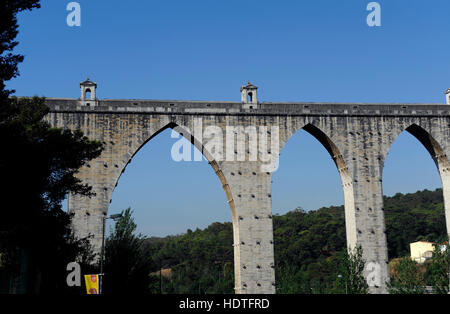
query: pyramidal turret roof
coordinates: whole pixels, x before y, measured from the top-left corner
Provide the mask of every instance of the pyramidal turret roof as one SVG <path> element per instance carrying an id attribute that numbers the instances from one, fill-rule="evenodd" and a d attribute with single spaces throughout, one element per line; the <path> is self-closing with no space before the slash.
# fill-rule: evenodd
<path id="1" fill-rule="evenodd" d="M 250 83 L 250 82 L 249 80 L 246 86 L 242 86 L 241 88 L 241 92 L 243 89 L 258 89 L 258 87 Z"/>
<path id="2" fill-rule="evenodd" d="M 84 80 L 86 81 L 80 83 L 80 85 L 84 85 L 97 86 L 97 85 L 96 83 L 91 81 L 88 76 L 87 80 Z"/>

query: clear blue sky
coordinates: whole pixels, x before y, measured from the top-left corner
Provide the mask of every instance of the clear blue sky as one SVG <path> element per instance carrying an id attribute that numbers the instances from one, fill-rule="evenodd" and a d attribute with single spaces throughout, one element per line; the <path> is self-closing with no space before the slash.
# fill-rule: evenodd
<path id="1" fill-rule="evenodd" d="M 239 87 L 248 80 L 259 86 L 260 101 L 397 102 L 444 103 L 444 89 L 450 87 L 450 42 L 448 38 L 450 27 L 450 0 L 400 0 L 378 1 L 382 8 L 381 27 L 369 28 L 366 23 L 368 0 L 332 0 L 286 1 L 244 0 L 86 1 L 81 1 L 81 27 L 67 27 L 67 1 L 46 0 L 41 9 L 19 15 L 19 45 L 16 50 L 27 57 L 20 67 L 21 76 L 7 84 L 22 96 L 79 97 L 79 83 L 88 76 L 98 83 L 98 98 L 187 99 L 240 101 Z M 231 221 L 231 215 L 218 179 L 206 162 L 177 163 L 171 160 L 170 149 L 175 140 L 170 138 L 170 132 L 164 132 L 144 147 L 132 161 L 113 195 L 110 213 L 115 213 L 129 206 L 133 208 L 140 232 L 158 236 L 184 232 L 188 228 L 204 227 L 215 221 Z M 283 213 L 298 206 L 308 209 L 343 204 L 341 184 L 335 167 L 325 149 L 306 132 L 300 130 L 282 151 L 279 170 L 274 174 L 273 193 L 273 213 Z M 394 144 L 387 159 L 384 174 L 384 194 L 439 188 L 441 183 L 435 166 L 425 149 L 409 134 L 403 133 Z"/>

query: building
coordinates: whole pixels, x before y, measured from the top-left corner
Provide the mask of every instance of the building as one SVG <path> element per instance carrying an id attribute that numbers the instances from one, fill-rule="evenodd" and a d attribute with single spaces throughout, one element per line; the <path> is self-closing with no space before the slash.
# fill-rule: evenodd
<path id="1" fill-rule="evenodd" d="M 432 258 L 432 256 L 434 249 L 434 244 L 433 242 L 421 241 L 416 241 L 418 242 L 410 243 L 411 259 L 419 263 L 422 263 Z"/>

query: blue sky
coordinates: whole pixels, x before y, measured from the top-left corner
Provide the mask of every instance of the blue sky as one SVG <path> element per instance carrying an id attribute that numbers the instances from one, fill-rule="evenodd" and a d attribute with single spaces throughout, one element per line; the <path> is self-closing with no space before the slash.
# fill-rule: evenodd
<path id="1" fill-rule="evenodd" d="M 25 60 L 20 66 L 21 76 L 7 84 L 19 95 L 27 96 L 38 95 L 50 97 L 79 97 L 79 83 L 88 76 L 98 83 L 97 97 L 103 98 L 180 99 L 240 101 L 239 87 L 249 80 L 259 86 L 260 101 L 394 102 L 423 103 L 444 103 L 444 89 L 450 87 L 450 44 L 448 40 L 450 4 L 449 0 L 409 0 L 378 1 L 381 5 L 381 27 L 368 27 L 366 23 L 368 0 L 335 1 L 331 0 L 287 1 L 244 0 L 114 1 L 81 1 L 81 27 L 67 27 L 66 22 L 68 1 L 42 0 L 42 8 L 19 16 L 20 31 L 16 51 L 25 55 Z M 177 163 L 171 160 L 170 149 L 176 139 L 170 139 L 170 132 L 164 132 L 145 146 L 132 160 L 113 195 L 110 214 L 129 206 L 133 208 L 140 232 L 158 236 L 183 232 L 188 228 L 204 227 L 215 221 L 231 221 L 231 215 L 218 179 L 206 162 Z M 273 193 L 273 208 L 275 213 L 283 213 L 298 206 L 308 209 L 343 204 L 341 184 L 335 167 L 325 149 L 306 132 L 300 130 L 282 151 L 279 170 L 274 174 Z M 409 134 L 403 133 L 394 144 L 386 162 L 383 181 L 385 194 L 390 195 L 400 192 L 413 192 L 423 188 L 434 189 L 441 186 L 437 170 L 426 150 Z"/>

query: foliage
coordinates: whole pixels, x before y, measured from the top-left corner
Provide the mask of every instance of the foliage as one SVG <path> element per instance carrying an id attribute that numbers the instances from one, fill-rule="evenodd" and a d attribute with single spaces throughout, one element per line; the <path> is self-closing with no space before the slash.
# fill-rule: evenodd
<path id="1" fill-rule="evenodd" d="M 345 284 L 347 281 L 347 293 L 366 292 L 361 277 L 362 261 L 358 252 L 348 255 L 346 248 L 346 240 L 344 206 L 317 209 L 313 211 L 305 211 L 300 208 L 282 215 L 274 215 L 273 219 L 274 233 L 277 293 L 346 293 Z M 204 230 L 189 231 L 185 234 L 163 238 L 151 238 L 147 240 L 149 251 L 156 266 L 151 272 L 157 272 L 160 268 L 173 269 L 171 278 L 162 278 L 162 293 L 233 293 L 233 280 L 232 271 L 226 273 L 221 272 L 221 280 L 226 277 L 227 283 L 226 289 L 216 287 L 218 280 L 216 261 L 227 261 L 232 269 L 233 253 L 232 246 L 233 240 L 232 223 L 214 223 Z M 434 191 L 423 191 L 410 194 L 400 194 L 384 198 L 388 246 L 391 259 L 409 254 L 409 243 L 422 239 L 437 241 L 446 236 L 446 231 L 441 188 Z M 161 279 L 156 274 L 153 278 L 153 293 L 159 293 Z M 359 278 L 356 282 L 351 278 Z"/>
<path id="2" fill-rule="evenodd" d="M 402 257 L 410 254 L 410 249 L 409 244 L 416 241 L 423 240 L 433 242 L 444 242 L 447 236 L 445 221 L 445 215 L 442 189 L 438 189 L 434 191 L 426 190 L 414 193 L 404 194 L 398 193 L 392 197 L 384 197 L 384 201 L 388 250 L 388 256 L 391 258 Z"/>
<path id="3" fill-rule="evenodd" d="M 346 294 L 368 294 L 368 285 L 365 277 L 364 276 L 365 262 L 362 256 L 363 252 L 361 246 L 357 246 L 357 247 L 348 251 L 346 250 L 340 253 L 340 262 L 338 266 L 338 273 L 339 271 L 338 279 L 338 291 L 342 293 L 344 290 Z"/>
<path id="4" fill-rule="evenodd" d="M 425 291 L 425 283 L 424 272 L 420 268 L 417 262 L 408 257 L 398 259 L 395 263 L 392 264 L 392 271 L 394 275 L 391 277 L 390 282 L 387 283 L 388 289 L 389 294 L 423 294 Z"/>
<path id="5" fill-rule="evenodd" d="M 18 54 L 13 54 L 11 51 L 19 44 L 15 40 L 18 33 L 17 14 L 22 11 L 40 7 L 39 0 L 4 0 L 0 2 L 0 84 L 0 101 L 2 101 L 15 91 L 11 90 L 5 90 L 5 82 L 17 76 L 18 76 L 18 63 L 23 62 L 23 56 Z"/>
<path id="6" fill-rule="evenodd" d="M 50 127 L 44 119 L 49 110 L 43 98 L 22 98 L 10 97 L 14 91 L 5 89 L 5 82 L 18 75 L 18 65 L 24 57 L 10 52 L 17 44 L 15 40 L 18 31 L 17 13 L 39 7 L 39 0 L 6 0 L 0 2 L 0 139 L 3 149 L 0 158 L 0 171 L 2 178 L 0 185 L 0 196 L 2 200 L 0 227 L 0 242 L 1 262 L 0 281 L 4 282 L 11 277 L 21 277 L 22 287 L 17 292 L 37 292 L 46 293 L 65 292 L 66 285 L 65 280 L 67 263 L 77 259 L 87 263 L 93 258 L 87 239 L 75 239 L 70 226 L 71 217 L 62 211 L 61 203 L 69 193 L 92 195 L 90 187 L 81 183 L 76 177 L 79 168 L 90 160 L 99 156 L 102 150 L 102 144 L 88 139 L 79 131 L 74 132 Z"/>
<path id="7" fill-rule="evenodd" d="M 105 243 L 105 262 L 103 286 L 103 294 L 140 294 L 149 292 L 150 280 L 149 276 L 152 265 L 151 260 L 146 252 L 144 238 L 140 235 L 135 235 L 136 225 L 132 216 L 132 210 L 129 208 L 124 211 L 123 215 L 116 223 L 114 228 Z"/>
<path id="8" fill-rule="evenodd" d="M 274 215 L 274 232 L 276 275 L 278 293 L 332 293 L 335 289 L 335 278 L 337 278 L 337 266 L 339 262 L 337 254 L 345 249 L 345 224 L 343 207 L 331 207 L 307 212 L 299 208 L 284 215 Z M 296 280 L 297 284 L 292 281 Z"/>
<path id="9" fill-rule="evenodd" d="M 205 293 L 209 294 L 214 293 L 234 293 L 233 243 L 233 235 L 231 223 L 214 223 L 204 230 L 198 229 L 194 231 L 188 230 L 186 234 L 178 236 L 171 236 L 164 238 L 151 238 L 146 241 L 156 267 L 151 271 L 156 272 L 162 268 L 166 269 L 170 268 L 172 272 L 171 280 L 164 279 L 162 283 L 162 293 Z M 155 285 L 152 293 L 159 293 L 159 285 Z"/>
<path id="10" fill-rule="evenodd" d="M 43 292 L 49 289 L 59 269 L 65 271 L 65 265 L 69 262 L 75 260 L 77 254 L 89 254 L 76 250 L 87 247 L 83 240 L 75 240 L 70 227 L 70 216 L 62 211 L 61 204 L 68 193 L 91 195 L 90 187 L 81 183 L 75 175 L 80 167 L 100 154 L 102 147 L 101 143 L 88 140 L 81 132 L 51 128 L 42 118 L 49 112 L 42 98 L 24 98 L 20 99 L 12 97 L 8 100 L 11 111 L 9 117 L 0 122 L 0 141 L 9 149 L 0 156 L 0 171 L 3 175 L 0 192 L 2 203 L 0 226 L 0 251 L 5 265 L 9 267 L 12 273 L 17 272 L 19 265 L 18 252 L 24 250 L 31 264 L 30 269 L 34 267 L 41 280 L 33 280 L 41 283 L 42 288 L 32 288 Z M 65 285 L 64 277 L 58 277 L 58 284 L 54 283 L 54 288 Z"/>
<path id="11" fill-rule="evenodd" d="M 447 241 L 442 250 L 440 245 L 436 245 L 433 254 L 431 262 L 428 268 L 429 276 L 430 277 L 429 281 L 431 286 L 433 286 L 434 293 L 441 294 L 449 294 L 450 266 L 450 247 Z"/>

